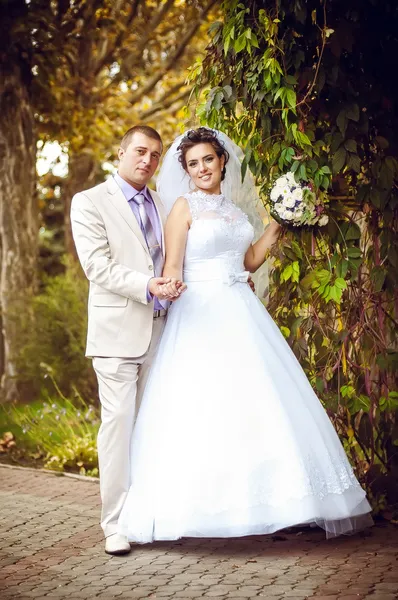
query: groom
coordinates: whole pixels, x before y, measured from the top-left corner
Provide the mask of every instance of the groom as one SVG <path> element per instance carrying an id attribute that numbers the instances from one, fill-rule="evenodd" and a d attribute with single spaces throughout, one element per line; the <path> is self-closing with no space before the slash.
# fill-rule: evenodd
<path id="1" fill-rule="evenodd" d="M 98 381 L 101 406 L 101 425 L 98 436 L 98 450 L 102 507 L 101 525 L 105 535 L 105 551 L 109 554 L 126 554 L 131 550 L 127 538 L 117 533 L 117 521 L 130 485 L 130 441 L 139 401 L 164 323 L 168 301 L 177 299 L 186 290 L 182 282 L 161 277 L 164 257 L 164 241 L 163 228 L 165 217 L 158 193 L 146 187 L 158 166 L 162 151 L 162 141 L 157 131 L 148 126 L 138 125 L 128 130 L 123 138 L 118 152 L 119 160 L 118 173 L 100 185 L 76 194 L 72 200 L 71 217 L 73 236 L 81 265 L 90 283 L 88 306 L 88 327 L 86 355 L 92 358 Z"/>

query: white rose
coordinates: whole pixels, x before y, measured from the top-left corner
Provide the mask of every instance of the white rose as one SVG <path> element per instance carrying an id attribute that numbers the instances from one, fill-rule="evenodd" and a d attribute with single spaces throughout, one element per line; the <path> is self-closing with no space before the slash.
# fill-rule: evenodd
<path id="1" fill-rule="evenodd" d="M 282 192 L 281 190 L 279 197 L 280 199 L 279 198 L 279 203 L 284 206 L 285 206 L 285 200 L 286 200 L 285 196 Z"/>
<path id="2" fill-rule="evenodd" d="M 282 176 L 278 178 L 275 183 L 277 187 L 283 187 L 287 185 L 288 184 L 288 180 L 287 180 L 286 176 Z"/>
<path id="3" fill-rule="evenodd" d="M 291 171 L 287 173 L 285 177 L 286 177 L 287 182 L 291 185 L 292 185 L 296 184 L 294 175 Z"/>
<path id="4" fill-rule="evenodd" d="M 291 194 L 286 197 L 284 204 L 287 208 L 294 208 L 296 202 L 292 195 Z"/>
<path id="5" fill-rule="evenodd" d="M 303 195 L 302 188 L 298 187 L 292 192 L 292 197 L 293 197 L 295 201 L 302 201 L 303 197 Z"/>
<path id="6" fill-rule="evenodd" d="M 281 189 L 279 186 L 275 186 L 272 190 L 270 196 L 271 200 L 275 202 L 276 202 L 278 198 L 281 194 Z"/>
<path id="7" fill-rule="evenodd" d="M 283 189 L 283 194 L 286 196 L 290 196 L 290 189 L 289 185 L 286 185 Z"/>
<path id="8" fill-rule="evenodd" d="M 292 211 L 285 211 L 283 218 L 286 220 L 291 221 L 294 219 L 294 215 Z"/>

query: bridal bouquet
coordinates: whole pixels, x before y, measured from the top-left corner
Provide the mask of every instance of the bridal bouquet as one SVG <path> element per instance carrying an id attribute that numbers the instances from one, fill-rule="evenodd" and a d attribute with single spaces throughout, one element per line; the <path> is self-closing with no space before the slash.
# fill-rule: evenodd
<path id="1" fill-rule="evenodd" d="M 323 203 L 317 200 L 316 196 L 309 186 L 296 182 L 293 172 L 289 172 L 276 180 L 270 192 L 271 215 L 280 223 L 284 225 L 289 225 L 297 227 L 302 226 L 311 226 L 316 225 L 323 226 L 327 224 L 329 219 L 325 211 Z"/>

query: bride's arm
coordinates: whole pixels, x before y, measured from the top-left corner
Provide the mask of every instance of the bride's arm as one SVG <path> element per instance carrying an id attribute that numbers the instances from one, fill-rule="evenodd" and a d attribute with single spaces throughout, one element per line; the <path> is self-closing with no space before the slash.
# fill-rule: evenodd
<path id="1" fill-rule="evenodd" d="M 244 264 L 247 270 L 253 273 L 265 262 L 267 250 L 269 250 L 273 244 L 277 241 L 281 227 L 276 221 L 271 221 L 271 222 L 263 234 L 256 243 L 250 246 L 245 256 Z"/>
<path id="2" fill-rule="evenodd" d="M 189 207 L 187 201 L 184 197 L 180 197 L 175 202 L 166 222 L 165 231 L 165 261 L 163 271 L 163 276 L 173 278 L 182 282 L 182 274 L 184 257 L 188 231 L 191 224 L 191 216 Z"/>

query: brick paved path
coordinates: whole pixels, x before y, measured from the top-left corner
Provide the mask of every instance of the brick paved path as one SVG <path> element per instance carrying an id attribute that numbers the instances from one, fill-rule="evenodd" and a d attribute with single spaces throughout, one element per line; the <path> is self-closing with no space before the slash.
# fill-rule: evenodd
<path id="1" fill-rule="evenodd" d="M 233 598 L 237 599 L 266 598 L 270 600 L 292 599 L 337 600 L 393 600 L 398 598 L 398 529 L 392 525 L 383 524 L 373 528 L 370 533 L 326 541 L 321 531 L 303 529 L 271 536 L 224 540 L 188 539 L 170 543 L 165 542 L 136 547 L 129 556 L 110 557 L 103 553 L 103 542 L 99 524 L 99 486 L 95 482 L 0 466 L 0 521 L 1 525 L 0 564 L 0 596 L 1 600 L 54 599 L 72 599 L 111 598 L 152 600 L 156 599 Z"/>

